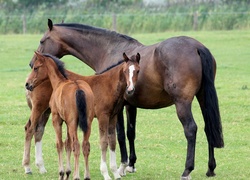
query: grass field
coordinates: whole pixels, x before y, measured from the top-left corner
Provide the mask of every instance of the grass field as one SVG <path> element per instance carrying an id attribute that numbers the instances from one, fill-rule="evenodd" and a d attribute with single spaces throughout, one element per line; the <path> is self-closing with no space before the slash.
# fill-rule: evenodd
<path id="1" fill-rule="evenodd" d="M 217 61 L 217 67 L 216 86 L 219 99 L 221 115 L 223 126 L 225 142 L 225 148 L 215 150 L 215 154 L 217 162 L 216 177 L 210 179 L 226 180 L 231 179 L 236 180 L 245 179 L 249 179 L 250 175 L 250 85 L 250 52 L 249 48 L 250 36 L 249 31 L 219 31 L 215 32 L 171 32 L 152 34 L 136 34 L 131 36 L 146 44 L 152 44 L 163 40 L 169 37 L 180 35 L 185 35 L 193 37 L 199 40 L 209 48 Z M 50 120 L 47 125 L 43 141 L 43 150 L 45 165 L 49 173 L 40 175 L 34 163 L 34 143 L 32 144 L 31 155 L 31 166 L 33 171 L 33 175 L 26 175 L 22 166 L 23 147 L 24 139 L 24 126 L 30 114 L 30 110 L 26 104 L 24 84 L 27 76 L 30 71 L 28 64 L 37 46 L 42 35 L 0 35 L 0 76 L 1 80 L 0 99 L 0 179 L 57 179 L 57 155 L 55 145 L 55 134 Z M 161 180 L 170 179 L 179 179 L 184 167 L 186 152 L 186 140 L 184 136 L 182 127 L 176 115 L 174 106 L 157 110 L 148 110 L 138 109 L 137 126 L 136 151 L 138 160 L 136 164 L 137 172 L 133 174 L 129 174 L 121 179 L 146 180 L 157 179 Z M 207 144 L 205 135 L 203 130 L 204 124 L 197 101 L 195 100 L 192 108 L 198 127 L 196 153 L 196 166 L 191 175 L 194 180 L 206 179 L 205 173 L 207 169 Z M 91 139 L 91 144 L 90 167 L 92 179 L 97 180 L 102 179 L 99 169 L 100 159 L 100 155 L 97 124 L 96 119 L 93 123 Z M 71 70 L 86 75 L 94 73 L 84 64 L 72 57 L 68 56 L 62 59 L 66 62 L 66 67 Z M 83 159 L 81 155 L 81 176 L 83 178 Z M 120 160 L 119 150 L 117 147 L 117 164 Z M 83 137 L 79 132 L 80 138 Z"/>

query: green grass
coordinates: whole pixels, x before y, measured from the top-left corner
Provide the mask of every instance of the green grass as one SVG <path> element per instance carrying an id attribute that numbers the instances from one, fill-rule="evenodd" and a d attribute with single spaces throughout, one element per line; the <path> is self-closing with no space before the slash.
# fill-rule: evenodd
<path id="1" fill-rule="evenodd" d="M 172 32 L 149 34 L 136 34 L 130 35 L 145 44 L 152 44 L 173 36 L 182 35 L 191 36 L 200 41 L 209 48 L 216 59 L 217 63 L 217 67 L 216 86 L 219 99 L 221 115 L 223 126 L 225 142 L 225 149 L 215 149 L 217 164 L 216 172 L 217 176 L 211 179 L 225 180 L 232 179 L 249 179 L 250 175 L 250 133 L 249 129 L 250 125 L 250 53 L 249 49 L 250 35 L 249 31 L 217 31 L 215 32 Z M 50 120 L 48 123 L 43 140 L 43 150 L 45 163 L 48 173 L 41 175 L 35 166 L 34 161 L 34 143 L 32 143 L 31 156 L 31 167 L 33 171 L 33 175 L 26 175 L 22 166 L 22 161 L 24 137 L 24 126 L 30 114 L 30 110 L 26 104 L 24 84 L 30 69 L 28 65 L 30 61 L 42 35 L 0 35 L 0 75 L 1 79 L 0 100 L 0 179 L 57 179 L 57 155 L 55 145 L 55 134 Z M 179 179 L 184 167 L 186 152 L 186 141 L 184 136 L 182 127 L 176 116 L 174 105 L 172 107 L 156 110 L 148 110 L 138 109 L 137 123 L 136 150 L 138 159 L 136 164 L 137 172 L 134 174 L 129 174 L 121 179 L 147 180 L 152 179 Z M 199 128 L 197 136 L 196 157 L 196 166 L 191 175 L 193 179 L 206 179 L 205 173 L 207 169 L 207 144 L 205 135 L 203 131 L 204 123 L 196 99 L 193 106 L 194 117 Z M 102 179 L 99 169 L 100 161 L 100 155 L 97 122 L 95 119 L 92 126 L 90 165 L 91 175 L 92 179 Z M 93 71 L 84 64 L 72 57 L 68 56 L 62 59 L 66 62 L 66 68 L 82 74 L 93 74 Z M 83 159 L 81 155 L 81 176 L 83 178 Z M 117 147 L 117 164 L 120 160 L 119 150 Z M 81 140 L 83 136 L 79 133 Z"/>

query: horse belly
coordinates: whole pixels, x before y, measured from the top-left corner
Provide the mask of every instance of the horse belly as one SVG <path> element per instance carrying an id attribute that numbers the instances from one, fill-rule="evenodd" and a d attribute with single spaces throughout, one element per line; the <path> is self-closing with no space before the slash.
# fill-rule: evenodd
<path id="1" fill-rule="evenodd" d="M 159 90 L 148 88 L 150 87 L 143 87 L 142 89 L 138 88 L 137 88 L 132 96 L 127 96 L 126 94 L 125 98 L 128 102 L 130 104 L 137 107 L 147 109 L 156 109 L 165 107 L 173 105 L 173 101 L 172 99 L 167 93 L 164 89 L 157 89 Z"/>

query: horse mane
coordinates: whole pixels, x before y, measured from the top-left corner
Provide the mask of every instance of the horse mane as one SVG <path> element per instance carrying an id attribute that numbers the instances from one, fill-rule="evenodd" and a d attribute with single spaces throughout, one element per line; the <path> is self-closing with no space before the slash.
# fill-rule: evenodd
<path id="1" fill-rule="evenodd" d="M 116 37 L 119 37 L 128 41 L 134 41 L 138 43 L 140 43 L 137 40 L 129 36 L 123 34 L 117 33 L 117 32 L 102 28 L 95 27 L 87 25 L 75 23 L 63 23 L 59 24 L 55 24 L 53 25 L 63 27 L 75 30 L 80 32 L 85 31 L 91 31 L 95 33 L 96 34 L 104 34 L 102 33 Z"/>
<path id="2" fill-rule="evenodd" d="M 104 70 L 100 72 L 97 72 L 94 74 L 98 75 L 102 74 L 115 67 L 123 63 L 124 62 L 126 61 L 123 60 L 118 61 L 117 63 L 112 65 Z"/>
<path id="3" fill-rule="evenodd" d="M 58 58 L 50 54 L 44 53 L 43 56 L 51 58 L 55 63 L 58 68 L 59 72 L 67 79 L 68 79 L 65 68 L 65 65 L 63 61 L 62 61 Z"/>

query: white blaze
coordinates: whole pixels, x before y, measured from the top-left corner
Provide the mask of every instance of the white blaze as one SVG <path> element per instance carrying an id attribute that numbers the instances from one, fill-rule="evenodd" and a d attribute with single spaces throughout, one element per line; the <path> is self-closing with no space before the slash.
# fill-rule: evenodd
<path id="1" fill-rule="evenodd" d="M 135 66 L 133 65 L 132 64 L 129 68 L 129 84 L 128 91 L 130 91 L 134 89 L 134 85 L 132 80 L 133 76 L 133 73 L 135 69 Z"/>

